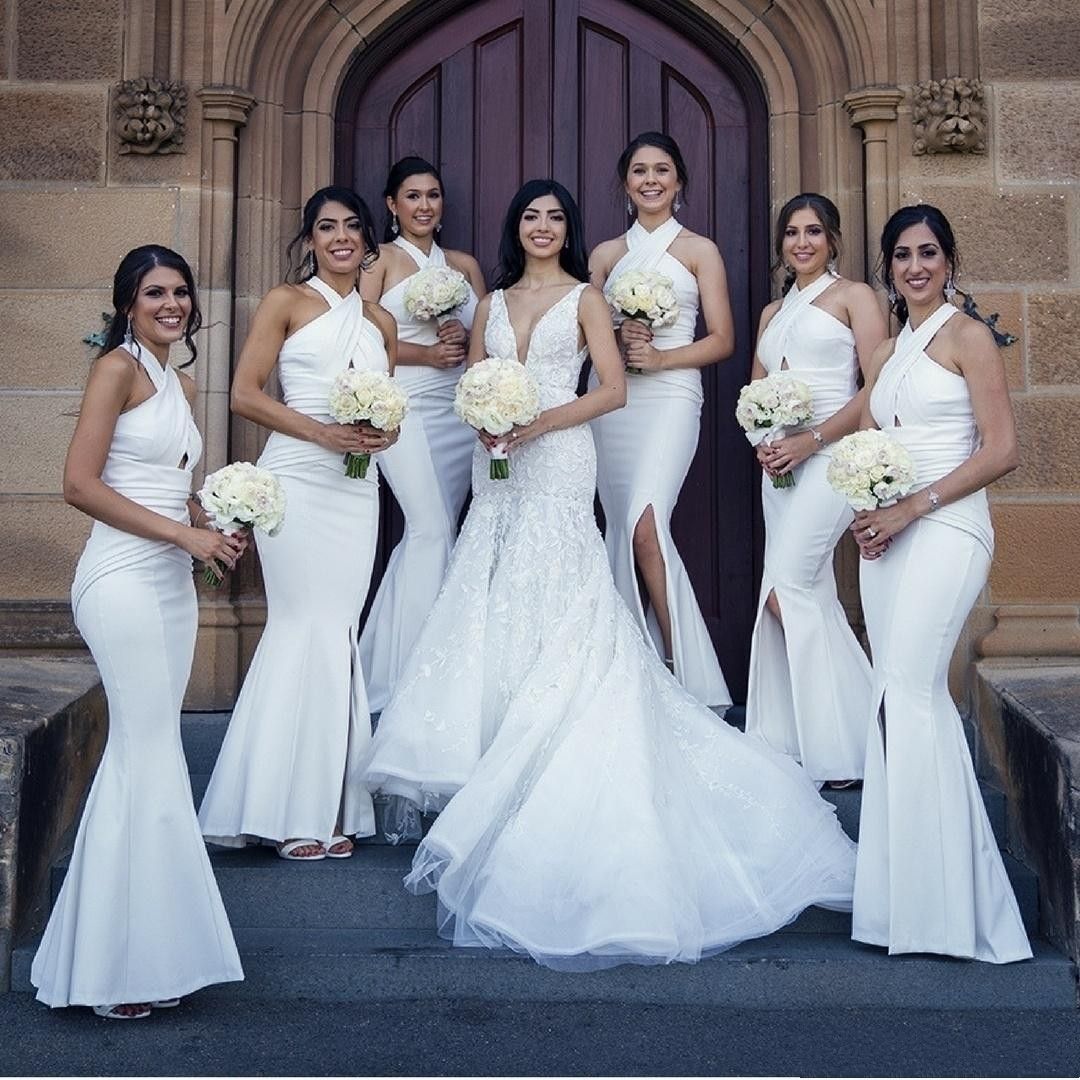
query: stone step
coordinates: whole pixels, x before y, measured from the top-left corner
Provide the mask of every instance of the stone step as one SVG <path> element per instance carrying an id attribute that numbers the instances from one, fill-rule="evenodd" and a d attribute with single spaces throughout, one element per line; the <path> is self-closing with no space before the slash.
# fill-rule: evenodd
<path id="1" fill-rule="evenodd" d="M 228 724 L 229 713 L 190 713 L 184 715 L 182 726 L 183 745 L 190 772 L 194 798 L 196 806 L 200 804 Z M 838 791 L 823 789 L 821 795 L 836 807 L 838 818 L 845 830 L 853 839 L 857 839 L 859 816 L 861 801 L 861 788 Z M 1006 801 L 1002 792 L 983 783 L 981 789 L 995 837 L 1001 847 L 1006 844 Z M 381 836 L 369 838 L 368 843 L 382 843 Z"/>
<path id="2" fill-rule="evenodd" d="M 884 950 L 855 944 L 836 934 L 779 934 L 746 943 L 694 965 L 624 966 L 592 973 L 553 972 L 511 952 L 450 947 L 429 930 L 281 929 L 238 929 L 235 933 L 246 975 L 246 981 L 207 991 L 215 996 L 263 999 L 312 999 L 330 1003 L 463 998 L 495 1002 L 607 1002 L 779 1009 L 788 1008 L 1050 1009 L 1076 1008 L 1076 979 L 1072 962 L 1045 944 L 1036 942 L 1033 961 L 1001 966 L 926 956 L 888 957 Z M 28 992 L 33 946 L 22 946 L 13 955 L 12 990 Z"/>
<path id="3" fill-rule="evenodd" d="M 436 925 L 436 902 L 433 894 L 414 896 L 405 890 L 401 881 L 410 868 L 414 846 L 362 845 L 350 860 L 325 860 L 303 864 L 280 859 L 270 846 L 252 846 L 242 849 L 210 848 L 212 865 L 233 928 L 297 929 L 316 927 L 363 930 L 430 929 Z M 1038 922 L 1037 877 L 1009 855 L 1004 858 L 1029 935 L 1036 935 Z M 778 933 L 805 933 L 850 935 L 850 915 L 811 907 Z M 54 901 L 62 884 L 66 863 L 55 869 L 52 883 Z"/>

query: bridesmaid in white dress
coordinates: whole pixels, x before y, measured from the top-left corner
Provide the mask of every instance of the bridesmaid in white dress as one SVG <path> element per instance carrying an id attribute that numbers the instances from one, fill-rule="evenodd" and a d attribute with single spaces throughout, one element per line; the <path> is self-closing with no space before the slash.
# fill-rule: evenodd
<path id="1" fill-rule="evenodd" d="M 537 383 L 543 411 L 535 422 L 510 433 L 510 479 L 491 480 L 484 448 L 475 450 L 472 502 L 441 591 L 376 732 L 366 763 L 366 782 L 421 808 L 443 810 L 418 848 L 405 885 L 415 893 L 438 889 L 440 933 L 462 946 L 507 946 L 554 968 L 599 968 L 621 963 L 688 962 L 781 927 L 811 903 L 850 907 L 855 849 L 806 775 L 791 759 L 736 731 L 686 692 L 666 669 L 616 589 L 593 511 L 597 462 L 589 420 L 623 404 L 624 378 L 606 303 L 599 291 L 587 284 L 580 214 L 566 189 L 551 180 L 527 182 L 511 202 L 503 232 L 501 285 L 478 308 L 471 363 L 488 354 L 519 359 Z M 587 347 L 597 374 L 596 385 L 580 399 L 575 392 Z"/>
<path id="2" fill-rule="evenodd" d="M 853 520 L 853 511 L 826 479 L 830 445 L 859 426 L 863 406 L 856 382 L 861 366 L 886 337 L 885 317 L 870 286 L 838 277 L 834 269 L 841 242 L 839 214 L 834 204 L 822 195 L 807 192 L 791 199 L 779 212 L 775 248 L 779 261 L 787 268 L 786 295 L 763 310 L 752 379 L 787 371 L 811 388 L 814 414 L 806 429 L 756 450 L 763 469 L 762 500 L 766 529 L 763 578 L 752 640 L 745 730 L 800 761 L 816 782 L 833 781 L 839 786 L 862 777 L 871 689 L 870 664 L 850 628 L 837 594 L 832 551 Z M 770 477 L 795 472 L 794 488 L 775 488 Z"/>
<path id="3" fill-rule="evenodd" d="M 167 364 L 171 344 L 184 339 L 193 357 L 200 319 L 190 267 L 176 252 L 154 245 L 132 249 L 117 269 L 113 290 L 114 314 L 102 352 L 91 371 L 64 469 L 64 500 L 96 519 L 71 587 L 74 619 L 97 664 L 108 701 L 109 737 L 78 828 L 70 865 L 30 972 L 40 1000 L 51 1006 L 86 1005 L 113 1019 L 138 1019 L 205 985 L 243 979 L 239 959 L 197 824 L 180 737 L 180 711 L 192 664 L 198 618 L 191 557 L 231 568 L 247 542 L 191 525 L 201 509 L 190 497 L 192 472 L 203 447 L 190 410 L 196 386 Z"/>
<path id="4" fill-rule="evenodd" d="M 274 841 L 281 857 L 300 860 L 348 857 L 354 848 L 350 836 L 370 834 L 374 828 L 373 807 L 356 778 L 356 764 L 370 738 L 370 721 L 356 634 L 373 564 L 378 516 L 378 471 L 373 462 L 365 479 L 347 478 L 342 460 L 345 452 L 380 452 L 397 437 L 365 425 L 341 425 L 329 419 L 327 398 L 335 376 L 347 367 L 392 372 L 395 343 L 394 321 L 379 306 L 363 302 L 355 287 L 358 273 L 379 257 L 372 221 L 364 202 L 348 188 L 323 188 L 307 201 L 297 240 L 307 246 L 300 283 L 277 286 L 262 300 L 240 357 L 232 388 L 233 411 L 272 430 L 258 464 L 274 472 L 286 491 L 285 525 L 275 537 L 259 536 L 257 542 L 267 598 L 267 623 L 239 696 L 198 816 L 204 835 L 213 842 L 234 847 L 255 839 Z M 276 364 L 284 401 L 276 401 L 264 389 Z"/>
<path id="5" fill-rule="evenodd" d="M 404 514 L 404 535 L 392 553 L 359 640 L 370 710 L 381 712 L 392 694 L 399 672 L 442 583 L 464 501 L 467 494 L 475 435 L 453 412 L 454 393 L 464 364 L 467 335 L 484 282 L 476 260 L 464 252 L 441 249 L 436 241 L 444 208 L 442 180 L 436 168 L 420 157 L 406 157 L 391 167 L 384 193 L 389 216 L 379 259 L 361 281 L 362 298 L 382 305 L 396 319 L 398 338 L 396 377 L 409 395 L 410 407 L 397 444 L 379 456 L 380 468 Z M 471 294 L 464 305 L 444 321 L 415 319 L 405 308 L 405 293 L 415 273 L 428 267 L 449 266 L 467 276 Z"/>
<path id="6" fill-rule="evenodd" d="M 896 953 L 929 952 L 1002 963 L 1029 958 L 1032 954 L 980 793 L 959 715 L 948 689 L 948 666 L 960 632 L 987 579 L 994 545 L 985 486 L 1018 466 L 1016 434 L 1003 363 L 989 329 L 949 304 L 958 263 L 952 230 L 939 209 L 924 205 L 901 208 L 888 220 L 882 234 L 882 274 L 903 330 L 877 350 L 871 361 L 866 426 L 884 429 L 911 452 L 917 472 L 916 491 L 890 507 L 857 514 L 852 528 L 862 550 L 861 589 L 876 679 L 863 796 L 853 916 L 853 937 Z"/>
<path id="7" fill-rule="evenodd" d="M 678 145 L 667 135 L 649 131 L 634 138 L 618 160 L 617 172 L 636 220 L 626 234 L 596 246 L 589 263 L 592 282 L 605 291 L 624 270 L 656 270 L 672 278 L 680 305 L 676 325 L 654 330 L 640 320 L 622 320 L 619 332 L 628 372 L 626 409 L 602 416 L 593 423 L 598 459 L 598 487 L 606 521 L 606 543 L 617 587 L 642 628 L 684 687 L 703 704 L 724 709 L 732 702 L 691 583 L 670 535 L 670 519 L 698 445 L 703 394 L 700 368 L 729 357 L 735 345 L 724 263 L 715 244 L 683 227 L 675 218 L 689 179 Z M 694 340 L 699 301 L 707 331 L 704 337 Z M 640 570 L 650 604 L 647 617 L 636 581 Z"/>

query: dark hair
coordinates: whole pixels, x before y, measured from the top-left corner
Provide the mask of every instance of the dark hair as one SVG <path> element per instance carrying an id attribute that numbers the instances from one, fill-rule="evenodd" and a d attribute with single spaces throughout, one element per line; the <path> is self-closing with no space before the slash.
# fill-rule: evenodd
<path id="1" fill-rule="evenodd" d="M 383 198 L 396 198 L 405 181 L 411 176 L 429 174 L 435 177 L 441 190 L 444 190 L 444 184 L 440 173 L 436 167 L 420 156 L 412 155 L 401 158 L 392 165 L 388 174 L 383 193 Z M 387 210 L 383 236 L 384 242 L 391 243 L 397 234 L 392 227 L 393 215 Z"/>
<path id="2" fill-rule="evenodd" d="M 892 214 L 883 228 L 881 239 L 881 260 L 879 266 L 880 280 L 890 294 L 890 307 L 901 324 L 906 323 L 908 316 L 907 303 L 895 289 L 892 274 L 891 261 L 900 236 L 906 229 L 921 223 L 926 224 L 939 244 L 948 263 L 951 278 L 957 277 L 959 272 L 959 257 L 952 228 L 942 211 L 928 203 L 902 207 Z"/>
<path id="3" fill-rule="evenodd" d="M 617 180 L 620 187 L 625 183 L 628 170 L 634 155 L 638 149 L 648 146 L 661 150 L 671 158 L 675 168 L 677 177 L 682 186 L 681 194 L 683 202 L 687 201 L 689 185 L 689 177 L 685 162 L 678 145 L 672 137 L 664 133 L 653 131 L 648 131 L 639 134 L 632 139 L 620 156 L 616 165 Z"/>
<path id="4" fill-rule="evenodd" d="M 552 179 L 534 179 L 526 182 L 512 198 L 505 217 L 499 247 L 499 264 L 493 289 L 507 289 L 521 279 L 525 265 L 525 256 L 519 235 L 519 225 L 525 211 L 531 202 L 546 195 L 552 195 L 557 199 L 566 215 L 567 230 L 565 244 L 558 256 L 562 269 L 578 280 L 584 282 L 589 280 L 589 276 L 581 213 L 574 199 L 563 185 Z"/>
<path id="5" fill-rule="evenodd" d="M 289 267 L 285 279 L 294 283 L 300 283 L 315 275 L 319 269 L 313 252 L 309 252 L 294 269 L 293 262 L 294 254 L 303 241 L 312 237 L 315 224 L 323 207 L 330 202 L 337 202 L 343 205 L 359 220 L 365 251 L 360 268 L 366 271 L 378 257 L 379 249 L 373 218 L 364 200 L 352 189 L 342 186 L 327 186 L 316 191 L 305 203 L 300 230 L 289 243 L 286 252 Z"/>
<path id="6" fill-rule="evenodd" d="M 778 215 L 774 241 L 774 249 L 777 259 L 773 267 L 774 271 L 783 266 L 782 250 L 785 231 L 793 215 L 800 210 L 807 209 L 815 214 L 825 231 L 829 245 L 830 259 L 837 260 L 842 252 L 842 239 L 839 211 L 833 202 L 825 196 L 818 193 L 804 192 L 788 200 L 781 209 Z M 786 295 L 796 280 L 795 271 L 785 267 L 786 271 L 781 293 Z"/>
<path id="7" fill-rule="evenodd" d="M 143 278 L 156 267 L 163 267 L 177 271 L 183 278 L 191 300 L 191 312 L 184 330 L 184 340 L 190 354 L 190 360 L 182 366 L 187 366 L 197 358 L 197 349 L 193 338 L 202 325 L 202 318 L 192 271 L 186 260 L 178 253 L 164 246 L 153 244 L 133 248 L 122 259 L 114 275 L 112 297 L 114 312 L 106 329 L 104 342 L 98 354 L 99 358 L 124 343 L 127 332 L 129 316 Z"/>

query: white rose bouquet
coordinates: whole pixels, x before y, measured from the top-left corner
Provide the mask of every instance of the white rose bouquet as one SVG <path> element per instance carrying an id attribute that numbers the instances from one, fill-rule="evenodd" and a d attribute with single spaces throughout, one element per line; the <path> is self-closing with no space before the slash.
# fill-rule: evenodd
<path id="1" fill-rule="evenodd" d="M 423 320 L 437 319 L 441 320 L 467 301 L 469 294 L 469 283 L 462 273 L 448 266 L 424 268 L 412 276 L 405 291 L 404 302 L 406 310 L 416 318 Z"/>
<path id="2" fill-rule="evenodd" d="M 755 447 L 764 441 L 768 444 L 785 436 L 787 428 L 796 427 L 809 421 L 813 416 L 811 391 L 804 382 L 785 374 L 772 374 L 753 381 L 741 389 L 736 408 L 736 420 L 746 433 L 748 440 Z M 789 488 L 795 485 L 794 475 L 789 473 L 771 478 L 775 488 Z"/>
<path id="3" fill-rule="evenodd" d="M 909 492 L 914 484 L 916 477 L 914 465 L 907 449 L 883 431 L 873 429 L 854 432 L 839 440 L 832 449 L 832 455 L 827 471 L 827 479 L 834 490 L 843 495 L 854 510 L 872 510 L 892 503 Z"/>
<path id="4" fill-rule="evenodd" d="M 217 531 L 231 535 L 248 528 L 257 528 L 271 536 L 276 535 L 283 524 L 285 509 L 285 493 L 276 477 L 270 472 L 247 462 L 234 462 L 219 469 L 206 477 L 197 497 L 207 515 L 210 526 Z M 221 584 L 222 578 L 209 563 L 203 573 L 206 583 L 215 587 Z"/>
<path id="5" fill-rule="evenodd" d="M 640 319 L 649 323 L 652 328 L 671 326 L 676 320 L 680 310 L 672 279 L 660 272 L 648 270 L 628 270 L 621 273 L 612 283 L 606 297 L 613 308 L 626 317 Z"/>
<path id="6" fill-rule="evenodd" d="M 486 358 L 467 369 L 457 384 L 454 406 L 456 414 L 469 426 L 495 436 L 506 434 L 514 427 L 532 423 L 540 414 L 539 392 L 536 384 L 523 365 L 517 361 L 494 358 Z M 491 449 L 490 479 L 508 479 L 510 470 L 507 452 L 502 443 Z"/>
<path id="7" fill-rule="evenodd" d="M 408 398 L 393 379 L 383 372 L 354 369 L 350 366 L 339 374 L 332 385 L 329 397 L 329 413 L 337 423 L 350 424 L 365 422 L 382 431 L 396 430 L 400 426 L 408 410 Z M 366 478 L 371 454 L 347 452 L 344 457 L 346 475 L 351 478 Z"/>

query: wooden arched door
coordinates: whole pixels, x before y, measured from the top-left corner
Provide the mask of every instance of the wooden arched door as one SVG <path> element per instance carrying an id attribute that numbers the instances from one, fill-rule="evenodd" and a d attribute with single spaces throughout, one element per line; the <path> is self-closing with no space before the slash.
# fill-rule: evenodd
<path id="1" fill-rule="evenodd" d="M 733 419 L 734 401 L 749 372 L 756 316 L 767 299 L 767 206 L 766 117 L 760 93 L 744 62 L 711 30 L 686 22 L 673 4 L 630 4 L 621 0 L 482 0 L 468 5 L 422 4 L 415 16 L 363 53 L 342 90 L 336 126 L 336 179 L 356 186 L 382 222 L 382 188 L 391 162 L 413 152 L 438 164 L 447 190 L 442 243 L 474 252 L 489 279 L 495 266 L 502 216 L 513 193 L 528 177 L 553 176 L 566 184 L 581 204 L 589 246 L 624 231 L 628 224 L 622 191 L 614 174 L 615 160 L 631 136 L 645 129 L 664 130 L 676 138 L 686 157 L 692 183 L 680 217 L 686 225 L 716 240 L 727 264 L 737 335 L 735 356 L 705 372 L 706 401 L 699 449 L 674 516 L 673 528 L 734 696 L 743 698 L 760 558 L 760 514 L 750 450 Z M 383 544 L 387 551 L 401 529 L 395 512 L 384 518 Z"/>

